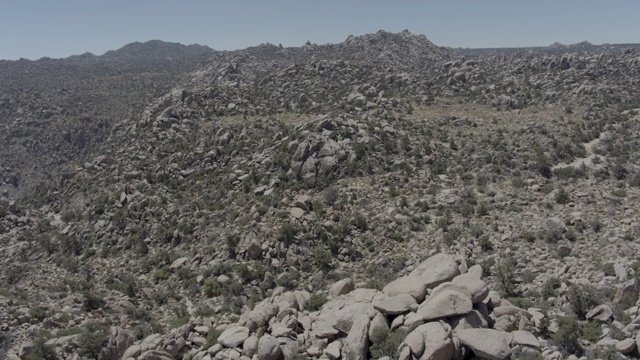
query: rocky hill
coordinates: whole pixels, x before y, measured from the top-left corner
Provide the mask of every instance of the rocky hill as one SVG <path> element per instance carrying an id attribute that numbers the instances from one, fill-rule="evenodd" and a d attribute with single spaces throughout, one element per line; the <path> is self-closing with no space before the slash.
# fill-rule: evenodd
<path id="1" fill-rule="evenodd" d="M 44 58 L 39 60 L 0 61 L 0 142 L 6 146 L 0 147 L 0 186 L 6 195 L 17 198 L 30 193 L 35 185 L 52 172 L 74 160 L 80 161 L 106 139 L 114 123 L 138 113 L 154 99 L 168 91 L 188 73 L 194 70 L 210 50 L 206 47 L 190 46 L 153 41 L 142 44 L 132 44 L 100 56 L 89 54 L 61 59 Z"/>
<path id="2" fill-rule="evenodd" d="M 108 85 L 100 91 L 117 93 L 109 99 L 93 97 L 95 120 L 109 105 L 133 111 L 105 123 L 86 151 L 59 161 L 68 147 L 52 148 L 47 178 L 35 179 L 30 196 L 0 199 L 0 325 L 2 350 L 7 358 L 194 359 L 487 359 L 638 358 L 640 220 L 637 205 L 640 192 L 639 139 L 640 54 L 632 47 L 592 47 L 588 52 L 555 52 L 536 49 L 475 51 L 466 52 L 434 46 L 423 35 L 381 33 L 349 38 L 342 44 L 288 48 L 267 44 L 235 52 L 213 52 L 196 61 L 166 63 L 168 76 L 147 83 L 172 87 L 140 107 Z M 68 116 L 56 127 L 14 119 L 17 130 L 30 125 L 48 136 L 64 136 L 47 130 L 83 129 Z M 21 104 L 39 104 L 36 96 L 14 95 L 4 108 L 15 119 Z M 68 64 L 68 60 L 23 63 L 26 70 L 43 65 L 42 75 Z M 7 139 L 26 148 L 35 141 L 32 132 L 7 135 Z M 58 105 L 62 114 L 79 108 L 70 102 Z M 34 106 L 20 120 L 44 111 Z M 7 70 L 7 78 L 25 76 Z M 87 68 L 97 72 L 102 60 Z M 71 76 L 61 71 L 60 83 Z"/>

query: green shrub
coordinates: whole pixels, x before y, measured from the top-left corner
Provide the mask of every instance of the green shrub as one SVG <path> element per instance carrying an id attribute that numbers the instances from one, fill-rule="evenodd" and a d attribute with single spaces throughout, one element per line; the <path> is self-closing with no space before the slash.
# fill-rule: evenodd
<path id="1" fill-rule="evenodd" d="M 23 358 L 25 360 L 58 360 L 59 358 L 55 351 L 52 347 L 45 344 L 49 337 L 42 333 L 33 341 L 33 349 L 31 353 Z"/>
<path id="2" fill-rule="evenodd" d="M 289 223 L 285 223 L 280 229 L 279 233 L 278 240 L 282 242 L 287 246 L 292 244 L 295 239 L 295 236 L 298 234 L 299 230 L 293 225 Z"/>
<path id="3" fill-rule="evenodd" d="M 488 235 L 483 235 L 479 240 L 481 249 L 485 252 L 493 249 L 493 244 L 490 239 Z"/>
<path id="4" fill-rule="evenodd" d="M 602 335 L 602 329 L 600 323 L 596 321 L 589 321 L 584 324 L 582 330 L 582 338 L 592 343 L 595 343 L 599 341 Z"/>
<path id="5" fill-rule="evenodd" d="M 331 252 L 327 250 L 320 248 L 316 248 L 314 251 L 314 263 L 317 267 L 323 271 L 328 272 L 332 267 L 332 262 L 333 258 Z"/>
<path id="6" fill-rule="evenodd" d="M 614 263 L 610 262 L 608 262 L 601 265 L 601 270 L 604 272 L 605 276 L 615 276 L 615 272 Z"/>
<path id="7" fill-rule="evenodd" d="M 573 284 L 569 287 L 568 298 L 572 310 L 579 319 L 584 319 L 588 311 L 601 303 L 601 299 L 592 285 L 581 285 Z"/>
<path id="8" fill-rule="evenodd" d="M 231 234 L 226 237 L 226 241 L 225 241 L 229 257 L 234 258 L 236 254 L 236 249 L 238 245 L 240 240 L 240 236 L 236 234 Z"/>
<path id="9" fill-rule="evenodd" d="M 553 277 L 548 280 L 547 281 L 543 287 L 542 292 L 544 298 L 546 299 L 555 295 L 555 290 L 561 287 L 562 283 L 558 278 Z"/>
<path id="10" fill-rule="evenodd" d="M 561 187 L 558 191 L 555 196 L 555 199 L 556 203 L 561 204 L 568 204 L 570 201 L 570 197 L 568 193 L 565 189 Z"/>
<path id="11" fill-rule="evenodd" d="M 218 338 L 222 333 L 222 332 L 214 328 L 210 328 L 208 334 L 207 332 L 207 336 L 205 344 L 203 345 L 203 349 L 208 349 L 217 344 L 217 340 Z"/>
<path id="12" fill-rule="evenodd" d="M 311 296 L 307 302 L 307 307 L 309 311 L 316 311 L 321 309 L 323 305 L 327 302 L 327 298 L 323 294 L 319 294 L 318 293 L 311 295 Z"/>
<path id="13" fill-rule="evenodd" d="M 107 326 L 94 323 L 88 323 L 78 339 L 78 353 L 92 359 L 99 359 L 102 351 L 107 342 L 109 335 L 109 330 Z"/>
<path id="14" fill-rule="evenodd" d="M 41 321 L 45 319 L 46 315 L 46 311 L 43 309 L 38 307 L 34 307 L 29 310 L 29 314 L 32 318 L 38 320 L 36 321 Z"/>
<path id="15" fill-rule="evenodd" d="M 403 341 L 407 334 L 406 330 L 401 330 L 391 331 L 384 327 L 379 327 L 374 330 L 370 339 L 372 344 L 369 350 L 372 357 L 377 359 L 386 356 L 392 358 L 396 358 L 399 345 Z"/>
<path id="16" fill-rule="evenodd" d="M 353 221 L 353 225 L 360 230 L 364 232 L 368 230 L 368 223 L 367 219 L 363 214 L 359 213 L 357 213 Z"/>
<path id="17" fill-rule="evenodd" d="M 513 259 L 509 257 L 507 257 L 499 263 L 496 267 L 496 272 L 495 274 L 498 279 L 500 285 L 503 292 L 506 296 L 512 297 L 517 295 L 517 286 L 515 282 L 515 272 L 516 268 Z"/>
<path id="18" fill-rule="evenodd" d="M 560 317 L 556 319 L 558 324 L 559 330 L 557 333 L 550 335 L 555 345 L 560 347 L 572 354 L 578 354 L 582 353 L 582 347 L 579 341 L 579 337 L 581 334 L 581 330 L 578 321 L 573 317 L 568 316 L 566 317 Z"/>

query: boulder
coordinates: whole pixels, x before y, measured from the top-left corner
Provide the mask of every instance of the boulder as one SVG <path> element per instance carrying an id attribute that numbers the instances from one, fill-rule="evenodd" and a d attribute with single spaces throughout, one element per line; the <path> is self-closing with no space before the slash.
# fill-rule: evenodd
<path id="1" fill-rule="evenodd" d="M 469 296 L 459 291 L 453 290 L 444 290 L 426 300 L 417 311 L 417 314 L 425 321 L 454 316 L 467 314 L 473 310 L 473 305 Z"/>
<path id="2" fill-rule="evenodd" d="M 513 338 L 511 344 L 512 347 L 520 345 L 520 346 L 524 346 L 532 348 L 540 351 L 540 345 L 538 340 L 533 334 L 528 331 L 512 331 Z"/>
<path id="3" fill-rule="evenodd" d="M 237 347 L 243 343 L 249 336 L 250 331 L 248 327 L 238 326 L 236 327 L 232 327 L 226 330 L 218 337 L 217 341 L 222 345 L 229 348 L 233 348 Z"/>
<path id="4" fill-rule="evenodd" d="M 418 303 L 424 301 L 427 291 L 427 287 L 425 283 L 418 277 L 408 276 L 403 276 L 391 282 L 384 287 L 383 291 L 387 296 L 391 297 L 402 294 L 408 294 L 415 298 Z"/>
<path id="5" fill-rule="evenodd" d="M 635 304 L 638 299 L 640 287 L 640 282 L 637 278 L 624 283 L 618 290 L 615 295 L 613 301 L 614 304 L 618 304 L 622 302 L 626 304 Z"/>
<path id="6" fill-rule="evenodd" d="M 369 343 L 368 333 L 370 322 L 368 315 L 359 315 L 354 321 L 352 326 L 347 336 L 342 350 L 343 354 L 343 358 L 351 360 L 367 360 L 368 347 Z"/>
<path id="7" fill-rule="evenodd" d="M 613 312 L 610 306 L 606 305 L 607 304 L 603 304 L 596 307 L 590 311 L 585 315 L 586 319 L 591 320 L 597 320 L 604 323 L 609 321 L 613 316 Z"/>
<path id="8" fill-rule="evenodd" d="M 417 359 L 442 360 L 447 360 L 452 358 L 454 348 L 451 327 L 444 322 L 432 322 L 424 324 L 418 327 L 409 334 L 404 342 L 410 347 L 412 355 Z"/>
<path id="9" fill-rule="evenodd" d="M 356 289 L 355 288 L 352 278 L 346 278 L 341 280 L 340 280 L 335 283 L 331 286 L 329 290 L 329 294 L 334 298 L 338 296 L 347 294 L 352 291 Z"/>
<path id="10" fill-rule="evenodd" d="M 444 282 L 452 280 L 455 276 L 460 275 L 458 265 L 452 255 L 446 254 L 436 254 L 418 265 L 410 274 L 410 276 L 418 277 L 426 287 L 430 289 Z"/>
<path id="11" fill-rule="evenodd" d="M 243 346 L 243 355 L 248 357 L 250 358 L 258 352 L 259 340 L 255 335 L 251 335 L 244 341 Z"/>
<path id="12" fill-rule="evenodd" d="M 468 347 L 477 357 L 492 360 L 503 360 L 509 358 L 511 351 L 510 344 L 513 338 L 513 335 L 495 330 L 491 329 L 465 329 L 457 333 L 458 337 L 464 346 Z"/>
<path id="13" fill-rule="evenodd" d="M 408 312 L 413 309 L 417 308 L 417 303 L 414 297 L 408 294 L 400 294 L 395 296 L 379 302 L 373 304 L 374 308 L 387 316 L 392 315 L 397 315 L 402 314 Z"/>
<path id="14" fill-rule="evenodd" d="M 342 343 L 338 340 L 332 342 L 324 349 L 323 354 L 327 357 L 332 360 L 336 360 L 340 359 L 341 353 L 341 349 Z"/>
<path id="15" fill-rule="evenodd" d="M 471 297 L 473 305 L 481 302 L 489 295 L 489 289 L 486 283 L 481 280 L 477 273 L 468 272 L 468 273 L 457 276 L 450 282 L 462 289 L 467 294 Z"/>
<path id="16" fill-rule="evenodd" d="M 264 335 L 259 339 L 257 353 L 259 360 L 276 360 L 280 358 L 282 354 L 278 341 L 274 336 L 268 335 Z"/>

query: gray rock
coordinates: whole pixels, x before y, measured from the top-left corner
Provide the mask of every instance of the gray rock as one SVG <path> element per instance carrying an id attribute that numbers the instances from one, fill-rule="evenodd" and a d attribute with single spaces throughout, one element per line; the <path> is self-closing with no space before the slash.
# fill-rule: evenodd
<path id="1" fill-rule="evenodd" d="M 586 319 L 591 320 L 597 320 L 601 322 L 608 322 L 613 316 L 613 312 L 610 306 L 606 305 L 607 304 L 603 304 L 596 307 L 590 311 L 585 315 Z"/>
<path id="2" fill-rule="evenodd" d="M 408 312 L 413 309 L 417 308 L 417 303 L 414 297 L 408 294 L 400 294 L 395 296 L 374 304 L 373 305 L 375 309 L 388 316 L 391 315 L 397 315 L 402 314 Z"/>
<path id="3" fill-rule="evenodd" d="M 540 345 L 538 340 L 533 334 L 528 331 L 512 331 L 513 339 L 510 344 L 512 347 L 517 345 L 526 346 L 540 351 Z"/>
<path id="4" fill-rule="evenodd" d="M 359 315 L 354 321 L 349 333 L 346 338 L 342 351 L 344 359 L 357 360 L 366 360 L 367 356 L 369 339 L 368 338 L 368 333 L 370 322 L 368 315 Z"/>
<path id="5" fill-rule="evenodd" d="M 489 289 L 486 283 L 483 282 L 478 275 L 479 274 L 470 272 L 455 277 L 451 282 L 461 288 L 466 294 L 470 295 L 473 305 L 481 302 L 487 297 L 489 293 Z"/>
<path id="6" fill-rule="evenodd" d="M 347 294 L 352 291 L 356 289 L 355 288 L 352 278 L 346 278 L 341 280 L 340 280 L 335 283 L 331 286 L 329 290 L 329 294 L 334 298 L 338 296 Z"/>
<path id="7" fill-rule="evenodd" d="M 238 326 L 236 327 L 232 327 L 226 330 L 219 336 L 217 341 L 222 345 L 229 348 L 233 348 L 237 347 L 243 343 L 249 336 L 250 331 L 248 327 Z"/>
<path id="8" fill-rule="evenodd" d="M 304 210 L 298 207 L 293 207 L 290 209 L 290 213 L 294 218 L 299 219 L 303 217 L 305 213 Z"/>
<path id="9" fill-rule="evenodd" d="M 464 329 L 483 328 L 488 328 L 488 322 L 482 315 L 478 310 L 474 310 L 466 314 L 461 316 L 450 318 L 449 322 L 451 326 L 455 331 L 459 331 Z"/>
<path id="10" fill-rule="evenodd" d="M 262 254 L 262 249 L 259 243 L 255 240 L 251 240 L 247 246 L 246 250 L 248 255 L 253 259 L 258 259 Z"/>
<path id="11" fill-rule="evenodd" d="M 332 360 L 336 360 L 340 359 L 341 353 L 341 348 L 342 344 L 340 340 L 337 340 L 332 342 L 327 346 L 323 352 L 323 354 L 327 356 L 328 358 Z"/>
<path id="12" fill-rule="evenodd" d="M 458 332 L 458 337 L 462 343 L 472 351 L 478 357 L 491 360 L 503 360 L 508 358 L 511 354 L 510 344 L 513 338 L 513 335 L 495 330 L 491 329 L 466 329 Z"/>
<path id="13" fill-rule="evenodd" d="M 443 321 L 438 322 L 432 322 L 421 325 L 411 332 L 407 337 L 410 343 L 405 341 L 410 348 L 413 355 L 418 359 L 441 360 L 447 360 L 452 358 L 454 348 L 451 327 Z M 422 345 L 418 344 L 422 341 Z"/>
<path id="14" fill-rule="evenodd" d="M 430 289 L 444 282 L 451 280 L 458 275 L 460 275 L 458 265 L 453 257 L 448 254 L 436 254 L 423 262 L 414 269 L 409 275 L 420 278 L 423 283 Z"/>
<path id="15" fill-rule="evenodd" d="M 419 277 L 405 276 L 397 279 L 391 282 L 384 287 L 383 291 L 387 296 L 391 297 L 402 294 L 408 294 L 415 298 L 418 303 L 424 301 L 427 291 L 427 286 Z"/>
<path id="16" fill-rule="evenodd" d="M 618 290 L 615 295 L 613 301 L 614 304 L 619 304 L 623 299 L 625 303 L 635 304 L 638 300 L 640 287 L 640 282 L 637 278 L 624 283 Z"/>
<path id="17" fill-rule="evenodd" d="M 636 342 L 634 339 L 628 338 L 621 341 L 615 345 L 616 349 L 621 353 L 624 355 L 628 355 L 632 353 L 636 348 Z"/>
<path id="18" fill-rule="evenodd" d="M 248 357 L 252 357 L 253 355 L 257 354 L 258 350 L 258 346 L 259 340 L 255 335 L 251 335 L 244 341 L 243 346 L 243 355 Z"/>
<path id="19" fill-rule="evenodd" d="M 259 360 L 276 360 L 282 355 L 282 351 L 276 338 L 272 336 L 267 334 L 262 336 L 259 340 L 258 345 L 257 355 Z"/>
<path id="20" fill-rule="evenodd" d="M 373 338 L 375 333 L 385 332 L 390 330 L 389 322 L 386 317 L 381 312 L 376 312 L 376 314 L 371 321 L 369 328 L 369 338 Z"/>
<path id="21" fill-rule="evenodd" d="M 469 296 L 461 292 L 453 290 L 444 290 L 436 295 L 427 299 L 423 305 L 418 309 L 417 314 L 422 317 L 423 320 L 427 321 L 442 318 L 466 314 L 472 311 L 473 305 Z"/>

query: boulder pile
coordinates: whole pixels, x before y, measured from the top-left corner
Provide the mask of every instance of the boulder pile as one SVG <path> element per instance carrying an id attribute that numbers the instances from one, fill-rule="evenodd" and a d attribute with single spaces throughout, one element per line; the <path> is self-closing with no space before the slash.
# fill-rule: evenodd
<path id="1" fill-rule="evenodd" d="M 235 323 L 212 323 L 212 319 L 200 319 L 173 330 L 166 336 L 152 335 L 125 350 L 121 359 L 247 359 L 271 360 L 282 359 L 378 359 L 396 357 L 403 360 L 416 359 L 464 359 L 472 353 L 477 357 L 487 359 L 506 359 L 512 355 L 530 352 L 539 353 L 541 348 L 536 332 L 536 327 L 544 317 L 540 311 L 515 307 L 491 290 L 482 279 L 482 269 L 478 264 L 467 268 L 466 263 L 446 254 L 437 254 L 427 259 L 405 276 L 398 278 L 381 289 L 355 288 L 350 280 L 341 280 L 331 287 L 330 294 L 340 294 L 330 299 L 317 311 L 310 311 L 312 294 L 306 291 L 286 291 L 282 288 L 276 288 L 272 295 L 244 312 Z M 114 331 L 110 344 L 127 343 L 114 337 L 122 332 Z"/>

